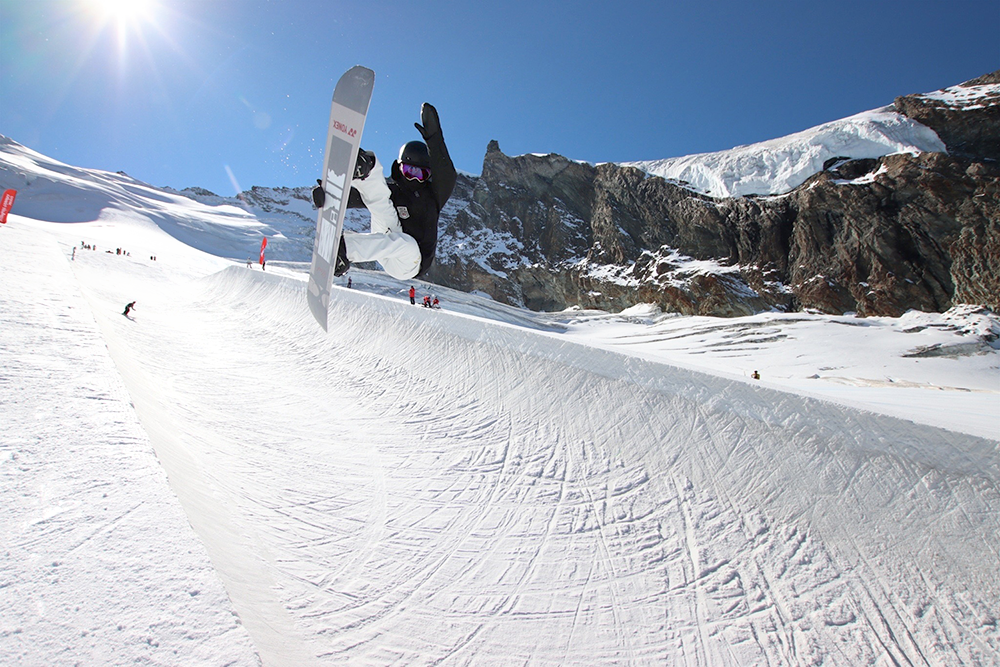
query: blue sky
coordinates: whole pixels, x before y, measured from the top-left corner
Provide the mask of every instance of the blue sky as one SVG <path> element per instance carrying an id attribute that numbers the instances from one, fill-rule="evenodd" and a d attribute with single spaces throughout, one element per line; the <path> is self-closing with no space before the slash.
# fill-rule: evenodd
<path id="1" fill-rule="evenodd" d="M 373 68 L 377 77 L 363 144 L 389 163 L 402 143 L 419 137 L 413 127 L 423 101 L 436 104 L 451 153 L 458 169 L 479 174 L 488 141 L 496 139 L 506 154 L 553 152 L 589 162 L 647 160 L 720 150 L 777 137 L 893 102 L 894 96 L 946 87 L 1000 68 L 1000 0 L 785 2 L 768 1 L 534 2 L 275 0 L 126 0 L 141 9 L 132 15 L 115 0 L 0 0 L 0 132 L 42 153 L 73 165 L 124 172 L 157 186 L 199 186 L 227 196 L 254 185 L 291 186 L 311 184 L 320 171 L 332 89 L 341 72 L 358 63 Z"/>

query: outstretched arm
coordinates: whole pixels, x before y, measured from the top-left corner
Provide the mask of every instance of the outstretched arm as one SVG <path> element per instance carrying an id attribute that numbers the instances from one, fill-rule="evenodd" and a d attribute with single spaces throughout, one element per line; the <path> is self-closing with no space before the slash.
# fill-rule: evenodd
<path id="1" fill-rule="evenodd" d="M 439 208 L 443 208 L 445 204 L 451 195 L 457 180 L 457 173 L 450 157 L 442 134 L 437 110 L 430 103 L 424 103 L 421 108 L 421 123 L 415 123 L 415 127 L 419 131 L 428 147 L 432 171 L 431 186 L 435 194 Z"/>

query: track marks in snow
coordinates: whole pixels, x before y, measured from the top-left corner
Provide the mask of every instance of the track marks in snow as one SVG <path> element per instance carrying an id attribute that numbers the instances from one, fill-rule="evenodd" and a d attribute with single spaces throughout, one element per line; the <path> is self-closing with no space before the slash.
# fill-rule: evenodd
<path id="1" fill-rule="evenodd" d="M 110 332 L 160 390 L 171 424 L 184 431 L 213 496 L 243 535 L 243 557 L 267 574 L 267 585 L 240 595 L 269 597 L 282 611 L 276 627 L 288 623 L 312 658 L 367 662 L 464 663 L 473 659 L 539 663 L 608 662 L 692 665 L 916 662 L 941 637 L 995 651 L 996 624 L 969 622 L 984 617 L 985 593 L 962 601 L 926 595 L 926 590 L 954 590 L 949 567 L 934 566 L 936 557 L 955 561 L 943 538 L 996 527 L 995 461 L 973 440 L 955 436 L 950 454 L 941 452 L 938 433 L 828 405 L 568 344 L 558 338 L 341 290 L 335 291 L 329 336 L 314 325 L 299 283 L 234 268 L 187 286 L 149 293 L 138 332 L 112 318 Z M 919 556 L 922 567 L 907 571 L 877 556 L 886 547 Z M 970 566 L 985 592 L 997 590 L 997 579 Z M 995 540 L 984 533 L 977 553 L 997 554 Z M 935 660 L 947 665 L 955 654 L 936 648 Z M 961 507 L 938 513 L 958 493 Z M 94 300 L 115 301 L 95 286 Z M 898 503 L 899 493 L 913 493 L 913 503 Z"/>
<path id="2" fill-rule="evenodd" d="M 131 406 L 128 393 L 118 376 L 65 253 L 49 235 L 12 225 L 0 231 L 0 318 L 4 334 L 0 339 L 0 495 L 5 499 L 0 525 L 0 655 L 6 664 L 101 664 L 109 662 L 204 663 L 259 664 L 248 634 L 239 624 L 201 543 L 190 529 Z"/>

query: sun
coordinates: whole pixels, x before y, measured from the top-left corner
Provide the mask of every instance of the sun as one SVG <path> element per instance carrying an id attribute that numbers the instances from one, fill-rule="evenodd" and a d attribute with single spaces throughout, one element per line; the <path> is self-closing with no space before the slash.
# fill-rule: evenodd
<path id="1" fill-rule="evenodd" d="M 90 8 L 100 19 L 106 22 L 115 21 L 120 25 L 137 23 L 150 20 L 156 5 L 152 0 L 84 0 Z"/>
<path id="2" fill-rule="evenodd" d="M 101 35 L 109 31 L 117 35 L 117 51 L 120 62 L 124 64 L 129 58 L 129 52 L 133 50 L 131 45 L 138 45 L 146 49 L 146 32 L 149 27 L 159 32 L 159 12 L 160 6 L 158 0 L 78 0 L 78 6 L 89 16 L 93 26 L 95 44 Z"/>

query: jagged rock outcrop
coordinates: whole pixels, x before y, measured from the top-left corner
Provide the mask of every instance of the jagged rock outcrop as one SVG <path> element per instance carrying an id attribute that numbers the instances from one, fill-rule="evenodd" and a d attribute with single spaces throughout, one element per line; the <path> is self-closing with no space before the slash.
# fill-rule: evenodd
<path id="1" fill-rule="evenodd" d="M 769 309 L 814 309 L 834 313 L 853 311 L 866 315 L 898 315 L 910 309 L 941 312 L 960 302 L 1000 308 L 1000 169 L 994 148 L 1000 144 L 999 98 L 968 115 L 951 102 L 970 94 L 967 88 L 1000 79 L 1000 72 L 939 93 L 897 99 L 896 109 L 934 128 L 952 153 L 896 154 L 877 159 L 828 161 L 825 169 L 791 192 L 779 195 L 715 199 L 632 167 L 578 163 L 557 155 L 508 157 L 491 141 L 480 178 L 464 178 L 464 193 L 446 208 L 437 261 L 427 278 L 444 285 L 487 293 L 499 300 L 545 311 L 577 306 L 616 310 L 649 301 L 673 312 L 733 316 Z"/>
<path id="2" fill-rule="evenodd" d="M 933 129 L 947 146 L 949 154 L 968 157 L 974 159 L 1000 160 L 1000 134 L 997 130 L 1000 125 L 1000 92 L 986 91 L 985 87 L 991 84 L 1000 84 L 1000 70 L 936 93 L 903 96 L 895 99 L 894 106 L 898 112 Z M 965 103 L 969 96 L 981 98 L 974 104 Z"/>

